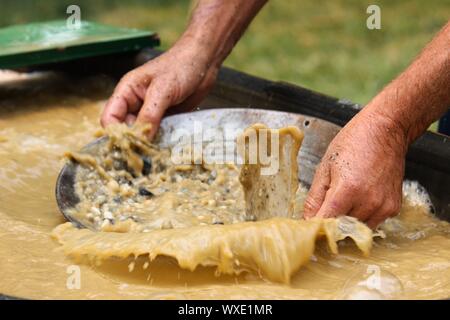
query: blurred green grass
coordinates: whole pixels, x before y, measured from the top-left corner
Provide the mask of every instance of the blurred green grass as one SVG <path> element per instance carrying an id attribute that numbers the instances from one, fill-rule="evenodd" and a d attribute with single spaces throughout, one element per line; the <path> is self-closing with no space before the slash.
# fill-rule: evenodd
<path id="1" fill-rule="evenodd" d="M 262 10 L 224 64 L 248 73 L 269 79 L 287 81 L 334 96 L 364 104 L 411 62 L 421 49 L 450 17 L 450 0 L 384 0 L 380 1 L 352 0 L 327 0 L 303 1 L 271 0 Z M 155 30 L 160 34 L 163 48 L 168 48 L 179 36 L 187 24 L 190 0 L 132 0 L 128 1 L 110 0 L 39 0 L 2 0 L 0 16 L 0 26 L 50 19 L 65 18 L 68 4 L 78 4 L 81 8 L 82 18 L 120 26 Z M 366 25 L 366 9 L 372 3 L 381 7 L 382 30 L 367 30 Z"/>

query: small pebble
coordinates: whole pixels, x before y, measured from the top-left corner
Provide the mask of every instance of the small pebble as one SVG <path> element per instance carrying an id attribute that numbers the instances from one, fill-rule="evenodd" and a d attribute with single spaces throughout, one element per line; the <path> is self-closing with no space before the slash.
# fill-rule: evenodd
<path id="1" fill-rule="evenodd" d="M 104 218 L 107 219 L 111 220 L 114 219 L 113 214 L 109 211 L 105 211 L 104 214 Z"/>
<path id="2" fill-rule="evenodd" d="M 139 187 L 139 195 L 144 196 L 146 196 L 151 197 L 155 195 L 150 191 L 143 187 Z"/>
<path id="3" fill-rule="evenodd" d="M 110 224 L 110 221 L 107 219 L 103 220 L 103 221 L 101 225 L 101 227 L 102 229 L 106 227 Z"/>
<path id="4" fill-rule="evenodd" d="M 164 221 L 161 227 L 163 229 L 172 229 L 173 227 L 172 222 L 169 220 L 165 220 L 167 221 Z"/>
<path id="5" fill-rule="evenodd" d="M 145 175 L 149 175 L 151 173 L 152 165 L 151 159 L 147 157 L 143 156 L 142 158 L 143 162 L 142 174 Z"/>

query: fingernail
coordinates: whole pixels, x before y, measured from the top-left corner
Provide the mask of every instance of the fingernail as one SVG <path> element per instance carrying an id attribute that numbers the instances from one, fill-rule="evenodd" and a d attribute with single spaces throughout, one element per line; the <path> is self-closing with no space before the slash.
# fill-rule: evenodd
<path id="1" fill-rule="evenodd" d="M 128 126 L 132 126 L 135 122 L 136 120 L 136 116 L 132 115 L 127 115 L 125 121 Z"/>

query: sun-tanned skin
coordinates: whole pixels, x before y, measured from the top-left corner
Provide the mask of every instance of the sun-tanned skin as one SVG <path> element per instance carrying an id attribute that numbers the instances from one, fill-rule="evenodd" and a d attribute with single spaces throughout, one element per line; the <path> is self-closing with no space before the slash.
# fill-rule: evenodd
<path id="1" fill-rule="evenodd" d="M 424 132 L 431 123 L 447 110 L 450 105 L 450 23 L 447 23 L 410 66 L 381 92 L 341 130 L 331 143 L 316 172 L 313 183 L 305 204 L 305 219 L 315 216 L 328 217 L 347 215 L 356 217 L 373 228 L 386 219 L 398 213 L 401 203 L 405 156 L 408 145 Z M 155 125 L 151 135 L 155 133 L 162 117 L 168 108 L 175 111 L 192 109 L 205 97 L 215 80 L 219 68 L 258 11 L 264 6 L 266 0 L 199 0 L 187 29 L 171 49 L 157 58 L 130 72 L 121 79 L 104 110 L 101 120 L 103 126 L 118 122 L 146 122 Z"/>
<path id="2" fill-rule="evenodd" d="M 193 13 L 188 27 L 177 42 L 165 53 L 157 58 L 128 73 L 122 78 L 108 102 L 104 110 L 101 120 L 103 126 L 117 122 L 131 122 L 135 120 L 155 124 L 151 136 L 155 133 L 163 115 L 169 107 L 184 110 L 193 108 L 204 98 L 214 83 L 220 66 L 241 36 L 253 18 L 267 1 L 257 0 L 244 1 L 238 0 L 199 0 Z"/>
<path id="3" fill-rule="evenodd" d="M 326 153 L 315 175 L 312 186 L 306 201 L 305 210 L 305 217 L 319 216 L 326 217 L 348 214 L 366 222 L 370 227 L 375 227 L 387 218 L 398 213 L 401 203 L 401 196 L 405 157 L 408 145 L 424 132 L 432 122 L 447 110 L 450 105 L 450 23 L 448 23 L 407 69 L 383 90 L 341 130 L 329 146 Z"/>

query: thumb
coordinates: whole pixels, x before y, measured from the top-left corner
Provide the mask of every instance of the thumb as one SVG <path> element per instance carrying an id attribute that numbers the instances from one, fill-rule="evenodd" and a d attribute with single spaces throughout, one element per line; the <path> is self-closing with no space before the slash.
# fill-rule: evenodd
<path id="1" fill-rule="evenodd" d="M 137 117 L 136 122 L 143 123 L 150 123 L 152 126 L 151 130 L 149 134 L 149 138 L 152 139 L 155 135 L 159 127 L 159 125 L 164 114 L 168 107 L 172 104 L 172 100 L 171 96 L 166 87 L 165 91 L 157 82 L 152 82 L 146 93 L 144 102 L 142 107 Z"/>
<path id="2" fill-rule="evenodd" d="M 304 205 L 304 218 L 308 219 L 314 217 L 319 210 L 325 198 L 328 188 L 329 190 L 330 180 L 329 167 L 321 163 L 317 169 L 309 192 Z"/>

